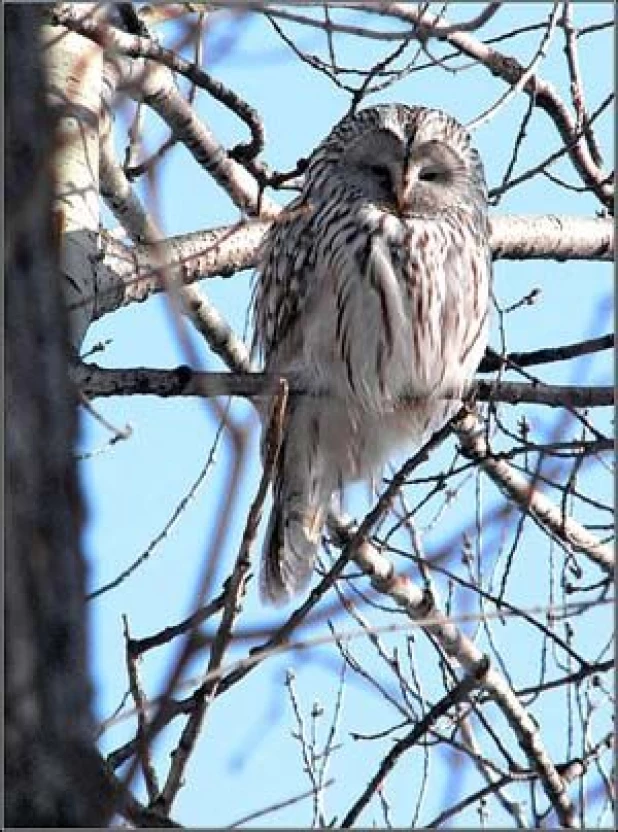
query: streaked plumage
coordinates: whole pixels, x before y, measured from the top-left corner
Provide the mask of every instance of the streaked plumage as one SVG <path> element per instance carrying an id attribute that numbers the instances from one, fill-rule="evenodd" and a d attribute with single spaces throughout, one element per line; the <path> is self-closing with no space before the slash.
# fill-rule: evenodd
<path id="1" fill-rule="evenodd" d="M 462 126 L 441 111 L 401 105 L 384 105 L 366 109 L 342 120 L 316 150 L 309 162 L 301 195 L 291 203 L 266 237 L 258 269 L 254 301 L 254 347 L 261 352 L 267 370 L 296 374 L 309 394 L 292 400 L 273 490 L 273 507 L 264 545 L 261 581 L 262 598 L 275 604 L 285 601 L 308 584 L 332 494 L 345 483 L 372 476 L 396 447 L 419 444 L 446 421 L 460 405 L 457 400 L 439 398 L 444 391 L 464 391 L 485 349 L 491 266 L 485 183 L 481 162 Z M 419 397 L 414 405 L 401 405 L 405 395 Z"/>

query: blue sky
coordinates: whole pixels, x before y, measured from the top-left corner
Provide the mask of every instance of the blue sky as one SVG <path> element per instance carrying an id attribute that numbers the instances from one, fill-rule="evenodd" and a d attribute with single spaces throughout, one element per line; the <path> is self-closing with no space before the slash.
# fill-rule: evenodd
<path id="1" fill-rule="evenodd" d="M 215 703 L 172 814 L 181 824 L 210 826 L 227 825 L 243 815 L 308 789 L 298 743 L 292 735 L 294 715 L 284 683 L 287 669 L 292 668 L 306 720 L 315 700 L 326 710 L 319 730 L 326 736 L 338 689 L 341 659 L 331 645 L 272 659 Z M 211 450 L 217 426 L 210 404 L 191 399 L 116 398 L 94 402 L 97 410 L 118 427 L 132 425 L 132 438 L 79 463 L 87 510 L 84 544 L 91 590 L 116 577 L 155 539 L 199 474 Z M 126 689 L 121 614 L 127 614 L 133 635 L 145 637 L 191 613 L 197 581 L 222 500 L 231 457 L 229 437 L 222 435 L 216 463 L 182 515 L 144 565 L 123 584 L 90 604 L 96 715 L 105 719 L 117 707 Z M 273 167 L 288 169 L 313 148 L 347 109 L 349 97 L 291 55 L 266 22 L 254 15 L 240 26 L 232 21 L 217 23 L 207 41 L 206 54 L 215 56 L 211 71 L 259 110 L 266 126 L 265 160 Z M 508 349 L 523 350 L 575 341 L 611 330 L 611 269 L 608 264 L 533 262 L 496 264 L 494 293 L 505 308 L 538 286 L 543 290 L 538 304 L 519 309 L 507 317 Z M 348 670 L 339 733 L 340 748 L 333 757 L 330 774 L 337 780 L 325 795 L 327 816 L 343 816 L 393 741 L 353 742 L 348 733 L 380 731 L 403 719 L 394 706 L 386 706 L 368 684 Z M 172 367 L 187 360 L 172 326 L 166 300 L 160 296 L 105 317 L 91 327 L 82 351 L 110 338 L 111 343 L 92 359 L 107 367 Z M 156 206 L 159 222 L 168 236 L 237 221 L 238 211 L 182 147 L 169 153 L 158 172 Z M 482 68 L 451 75 L 437 69 L 413 74 L 367 102 L 400 101 L 444 108 L 466 123 L 502 95 L 505 87 Z M 528 523 L 509 580 L 509 601 L 529 606 L 545 603 L 552 590 L 546 567 L 536 570 L 535 563 L 564 556 Z M 250 407 L 237 399 L 232 406 L 233 419 L 247 428 L 248 454 L 217 576 L 217 588 L 231 569 L 248 509 L 259 480 L 258 423 Z M 501 213 L 594 214 L 598 206 L 591 197 L 557 188 L 541 176 L 507 194 L 497 210 Z M 491 188 L 500 182 L 528 99 L 520 94 L 475 134 Z M 488 480 L 472 476 L 463 493 L 424 539 L 429 555 L 474 519 L 474 496 L 481 492 L 484 513 L 504 501 Z M 581 58 L 589 110 L 594 110 L 610 90 L 611 34 L 608 30 L 583 40 Z M 231 278 L 206 281 L 203 288 L 240 336 L 244 331 L 252 274 L 243 272 Z M 511 623 L 500 638 L 516 684 L 534 684 L 539 643 L 528 628 Z M 388 779 L 394 823 L 410 824 L 424 756 L 412 751 Z M 545 367 L 538 371 L 544 381 L 558 383 L 609 383 L 611 368 L 608 354 L 593 359 Z M 519 171 L 561 146 L 559 135 L 545 113 L 535 112 L 518 164 Z M 244 127 L 218 104 L 200 94 L 196 109 L 228 147 L 246 138 Z M 549 4 L 506 4 L 483 32 L 486 36 L 545 18 Z M 566 753 L 559 705 L 547 697 L 534 710 L 550 752 L 562 760 Z M 140 666 L 145 690 L 155 694 L 174 660 L 174 647 L 149 653 Z M 569 99 L 562 34 L 559 29 L 540 73 Z M 246 600 L 243 629 L 275 626 L 286 613 L 261 608 L 253 580 Z M 370 64 L 384 47 L 349 39 L 340 43 L 339 60 L 349 65 Z M 584 656 L 598 632 L 611 633 L 611 611 L 604 608 L 590 615 L 577 634 Z M 265 818 L 263 826 L 303 826 L 311 822 L 310 799 Z M 449 800 L 478 781 L 447 775 L 457 763 L 442 756 L 434 764 Z M 493 528 L 473 540 L 489 576 L 496 565 L 501 533 Z M 88 453 L 104 445 L 109 435 L 86 413 L 81 420 L 80 451 Z M 550 436 L 563 415 L 548 409 L 525 408 L 537 436 Z M 611 4 L 575 3 L 577 26 L 611 17 Z M 120 721 L 103 735 L 102 748 L 108 752 L 133 735 L 131 719 Z M 538 32 L 506 44 L 524 63 L 537 49 Z M 583 484 L 600 499 L 609 499 L 608 477 L 583 471 Z M 432 647 L 417 633 L 414 651 L 419 668 L 436 662 Z M 597 127 L 601 143 L 612 160 L 612 115 L 609 109 Z M 152 151 L 168 133 L 154 117 L 147 122 L 146 146 Z M 156 742 L 160 767 L 177 739 L 178 723 Z M 427 822 L 444 804 L 444 794 L 436 787 L 427 797 L 422 817 Z M 218 369 L 222 365 L 196 337 L 192 338 L 202 369 Z M 309 51 L 323 51 L 323 34 L 304 30 L 298 40 Z M 458 3 L 449 14 L 452 19 L 471 17 L 480 5 Z M 352 648 L 379 674 L 380 664 L 360 641 Z M 452 443 L 427 466 L 433 472 L 452 457 Z M 351 504 L 360 517 L 370 504 L 359 488 Z M 384 820 L 375 801 L 362 819 L 366 825 Z M 499 412 L 512 427 L 525 409 L 503 408 Z M 477 610 L 463 592 L 453 600 L 459 610 Z M 593 413 L 599 429 L 610 431 L 610 415 Z M 575 181 L 567 162 L 560 162 L 553 172 Z M 475 827 L 479 816 L 472 809 L 457 822 Z M 127 123 L 117 118 L 118 146 L 123 148 Z M 466 578 L 466 568 L 453 556 L 448 566 Z M 440 695 L 436 678 L 428 677 L 426 693 Z M 428 523 L 437 503 L 420 518 Z M 490 342 L 499 347 L 495 324 Z M 384 636 L 385 643 L 394 645 L 399 637 Z M 311 634 L 327 634 L 322 623 Z M 232 49 L 224 45 L 236 31 Z M 475 623 L 461 625 L 470 634 Z M 496 809 L 496 822 L 506 822 Z"/>

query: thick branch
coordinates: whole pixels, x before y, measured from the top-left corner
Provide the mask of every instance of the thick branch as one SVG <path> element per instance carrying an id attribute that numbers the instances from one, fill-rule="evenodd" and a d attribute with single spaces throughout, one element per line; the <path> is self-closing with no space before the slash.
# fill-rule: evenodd
<path id="1" fill-rule="evenodd" d="M 186 285 L 205 278 L 230 276 L 238 271 L 255 267 L 261 242 L 270 225 L 269 221 L 249 220 L 229 226 L 169 238 L 154 247 L 145 243 L 130 248 L 107 234 L 100 237 L 102 267 L 98 269 L 97 304 L 94 314 L 95 319 L 130 303 L 143 301 L 152 294 L 163 290 L 160 271 L 164 266 L 171 278 Z M 614 253 L 614 225 L 610 219 L 578 217 L 532 216 L 496 216 L 491 219 L 491 245 L 495 259 L 552 259 L 560 261 L 571 259 L 610 261 Z"/>
<path id="2" fill-rule="evenodd" d="M 512 215 L 491 217 L 491 244 L 493 258 L 515 260 L 532 259 L 563 260 L 600 260 L 611 261 L 614 256 L 614 220 L 597 218 L 548 215 Z"/>
<path id="3" fill-rule="evenodd" d="M 160 274 L 161 268 L 165 267 L 170 278 L 180 284 L 188 285 L 204 278 L 229 276 L 241 270 L 255 268 L 259 247 L 270 223 L 264 221 L 252 220 L 216 229 L 168 238 L 156 247 L 146 244 L 130 247 L 107 235 L 101 237 L 103 263 L 107 267 L 98 286 L 95 319 L 130 303 L 144 301 L 153 294 L 163 290 Z M 166 255 L 162 264 L 163 251 Z"/>

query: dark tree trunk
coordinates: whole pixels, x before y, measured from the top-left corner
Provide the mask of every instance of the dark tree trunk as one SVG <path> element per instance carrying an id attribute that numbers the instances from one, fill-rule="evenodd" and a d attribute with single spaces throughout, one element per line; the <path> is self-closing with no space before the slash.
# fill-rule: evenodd
<path id="1" fill-rule="evenodd" d="M 52 177 L 53 133 L 43 94 L 43 74 L 37 36 L 41 7 L 26 4 L 5 6 L 5 108 L 6 118 L 5 201 L 6 439 L 5 615 L 6 653 L 5 821 L 7 826 L 58 827 L 101 826 L 108 821 L 93 740 L 90 685 L 86 653 L 87 634 L 84 595 L 84 563 L 79 540 L 82 511 L 73 454 L 76 425 L 76 400 L 67 375 L 67 320 L 62 297 L 56 244 L 52 227 Z"/>

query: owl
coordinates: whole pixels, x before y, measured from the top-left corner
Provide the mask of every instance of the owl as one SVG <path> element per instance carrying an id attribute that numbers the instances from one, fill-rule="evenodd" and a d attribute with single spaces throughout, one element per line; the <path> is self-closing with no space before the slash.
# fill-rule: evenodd
<path id="1" fill-rule="evenodd" d="M 266 603 L 281 604 L 305 588 L 310 579 L 332 497 L 348 483 L 374 477 L 395 450 L 420 445 L 455 413 L 484 352 L 487 336 L 491 267 L 486 189 L 482 163 L 464 128 L 446 112 L 422 107 L 394 104 L 370 107 L 349 115 L 337 124 L 309 158 L 300 195 L 285 209 L 265 238 L 257 269 L 253 296 L 254 352 L 262 355 L 266 371 L 292 376 L 304 392 L 291 398 L 277 467 L 273 479 L 273 505 L 264 543 L 260 581 L 260 593 Z"/>

